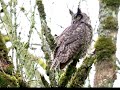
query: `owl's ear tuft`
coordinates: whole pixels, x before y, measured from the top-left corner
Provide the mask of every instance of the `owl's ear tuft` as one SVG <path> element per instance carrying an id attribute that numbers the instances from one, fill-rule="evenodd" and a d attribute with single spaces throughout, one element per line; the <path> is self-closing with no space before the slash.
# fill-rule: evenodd
<path id="1" fill-rule="evenodd" d="M 79 7 L 78 6 L 77 12 L 77 16 L 80 15 L 81 15 L 81 11 Z"/>
<path id="2" fill-rule="evenodd" d="M 69 13 L 70 13 L 72 17 L 74 13 L 69 9 Z"/>

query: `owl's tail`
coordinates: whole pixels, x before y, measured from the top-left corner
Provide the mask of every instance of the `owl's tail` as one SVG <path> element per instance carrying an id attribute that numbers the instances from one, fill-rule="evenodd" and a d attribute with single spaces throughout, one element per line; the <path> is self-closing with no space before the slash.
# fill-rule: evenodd
<path id="1" fill-rule="evenodd" d="M 50 70 L 54 69 L 55 70 L 59 67 L 60 63 L 58 59 L 59 58 L 55 58 L 52 63 L 50 69 Z"/>

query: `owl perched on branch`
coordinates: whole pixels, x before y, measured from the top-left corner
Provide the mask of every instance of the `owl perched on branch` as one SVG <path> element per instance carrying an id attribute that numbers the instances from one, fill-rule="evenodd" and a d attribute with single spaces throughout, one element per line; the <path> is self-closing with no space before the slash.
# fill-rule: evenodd
<path id="1" fill-rule="evenodd" d="M 69 63 L 70 63 L 75 55 L 79 54 L 80 59 L 81 58 L 84 57 L 87 51 L 88 47 L 91 43 L 92 37 L 92 27 L 90 22 L 90 18 L 84 13 L 83 14 L 79 8 L 78 7 L 77 12 L 75 15 L 70 9 L 69 11 L 72 17 L 72 21 L 70 26 L 65 29 L 60 36 L 57 37 L 57 45 L 54 51 L 54 57 L 51 67 L 51 69 L 55 69 L 58 68 L 62 69 Z"/>

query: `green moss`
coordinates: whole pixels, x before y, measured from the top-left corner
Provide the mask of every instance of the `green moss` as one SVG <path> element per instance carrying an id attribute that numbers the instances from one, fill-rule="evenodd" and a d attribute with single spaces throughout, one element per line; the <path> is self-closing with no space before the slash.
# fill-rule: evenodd
<path id="1" fill-rule="evenodd" d="M 118 22 L 114 17 L 110 16 L 109 16 L 105 18 L 103 22 L 101 22 L 103 25 L 103 29 L 116 30 L 118 30 Z"/>
<path id="2" fill-rule="evenodd" d="M 46 20 L 46 14 L 44 8 L 44 4 L 43 6 L 42 0 L 36 0 L 36 3 L 38 7 L 38 11 L 40 15 L 41 21 L 42 27 L 41 25 L 42 29 L 43 30 L 41 30 L 43 35 L 46 37 L 46 41 L 47 41 L 49 45 L 51 50 L 53 51 L 56 45 L 54 39 L 54 38 L 51 34 L 51 30 L 50 29 L 47 25 Z"/>
<path id="3" fill-rule="evenodd" d="M 3 38 L 2 34 L 0 32 L 0 56 L 3 58 L 8 60 L 8 56 L 6 55 L 8 55 L 8 51 L 5 44 L 5 40 Z"/>
<path id="4" fill-rule="evenodd" d="M 7 74 L 0 72 L 0 87 L 19 87 L 19 85 L 17 79 L 13 76 L 11 76 Z"/>
<path id="5" fill-rule="evenodd" d="M 18 79 L 17 77 L 20 88 L 30 88 L 30 87 L 27 82 L 22 79 L 22 77 L 18 77 Z"/>
<path id="6" fill-rule="evenodd" d="M 6 69 L 5 72 L 8 74 L 12 75 L 14 66 L 13 66 L 12 62 Z"/>
<path id="7" fill-rule="evenodd" d="M 46 39 L 49 45 L 51 50 L 54 50 L 56 45 L 55 41 L 52 35 L 50 34 L 46 36 L 50 36 Z"/>
<path id="8" fill-rule="evenodd" d="M 45 52 L 45 59 L 48 60 L 50 59 L 49 53 L 47 52 Z"/>
<path id="9" fill-rule="evenodd" d="M 24 43 L 24 48 L 27 49 L 29 48 L 29 43 L 27 42 L 28 43 Z"/>
<path id="10" fill-rule="evenodd" d="M 42 4 L 42 0 L 36 0 L 36 3 L 38 7 L 38 9 L 40 13 L 40 17 L 44 19 L 42 20 L 46 20 L 46 15 L 44 11 L 44 5 Z"/>
<path id="11" fill-rule="evenodd" d="M 6 48 L 5 41 L 9 41 L 9 40 L 8 36 L 3 36 L 0 32 L 0 57 L 2 58 L 1 62 L 4 64 L 3 70 L 4 68 L 4 71 L 8 74 L 12 74 L 13 68 L 13 64 L 9 61 L 7 60 L 9 60 L 8 55 L 8 49 Z"/>
<path id="12" fill-rule="evenodd" d="M 78 88 L 83 87 L 84 84 L 86 79 L 87 79 L 87 78 L 92 67 L 91 67 L 95 59 L 93 56 L 89 56 L 91 57 L 86 57 L 83 62 L 80 68 L 79 67 L 75 74 L 72 78 L 68 86 L 71 88 L 77 87 Z"/>
<path id="13" fill-rule="evenodd" d="M 112 8 L 116 8 L 119 7 L 120 3 L 120 0 L 100 0 L 101 2 L 107 4 L 105 5 Z"/>
<path id="14" fill-rule="evenodd" d="M 70 79 L 71 79 L 72 75 L 76 70 L 76 66 L 70 65 L 69 65 L 65 73 L 62 74 L 59 80 L 59 86 L 61 87 L 65 87 Z"/>
<path id="15" fill-rule="evenodd" d="M 45 27 L 46 26 L 42 26 L 42 31 L 44 36 L 46 37 L 46 41 L 47 41 L 49 45 L 51 50 L 53 51 L 55 48 L 56 44 L 53 36 L 52 36 L 50 28 L 47 26 Z M 47 27 L 47 29 L 45 28 Z"/>
<path id="16" fill-rule="evenodd" d="M 116 50 L 116 45 L 112 42 L 112 38 L 108 37 L 100 36 L 102 37 L 99 37 L 95 44 L 96 55 L 97 61 L 99 60 L 103 60 L 107 59 L 108 60 L 112 60 L 109 58 L 112 58 L 112 54 L 115 54 Z"/>
<path id="17" fill-rule="evenodd" d="M 3 38 L 5 42 L 11 41 L 10 40 L 10 39 L 8 35 L 2 35 Z"/>
<path id="18" fill-rule="evenodd" d="M 25 12 L 25 8 L 24 7 L 20 7 L 20 10 L 23 12 Z"/>
<path id="19" fill-rule="evenodd" d="M 82 52 L 84 51 L 80 50 L 80 52 L 74 56 L 72 60 L 74 61 L 72 62 L 71 62 L 69 66 L 67 68 L 65 74 L 62 74 L 64 75 L 60 78 L 59 85 L 61 87 L 65 87 L 68 83 L 70 79 L 71 81 L 71 77 L 75 74 L 76 70 L 76 65 L 79 60 L 80 57 Z"/>

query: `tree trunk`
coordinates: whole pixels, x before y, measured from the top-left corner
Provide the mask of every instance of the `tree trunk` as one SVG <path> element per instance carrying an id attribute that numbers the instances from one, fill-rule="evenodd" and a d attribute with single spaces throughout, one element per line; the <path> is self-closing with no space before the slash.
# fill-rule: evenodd
<path id="1" fill-rule="evenodd" d="M 116 59 L 115 55 L 116 49 L 116 41 L 118 29 L 118 15 L 119 3 L 117 1 L 119 0 L 99 0 L 100 9 L 99 12 L 99 20 L 100 22 L 98 30 L 98 35 L 99 35 L 98 39 L 95 44 L 95 48 L 96 58 L 95 67 L 96 71 L 94 79 L 94 87 L 113 87 L 113 84 L 116 78 Z"/>

